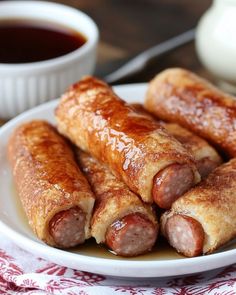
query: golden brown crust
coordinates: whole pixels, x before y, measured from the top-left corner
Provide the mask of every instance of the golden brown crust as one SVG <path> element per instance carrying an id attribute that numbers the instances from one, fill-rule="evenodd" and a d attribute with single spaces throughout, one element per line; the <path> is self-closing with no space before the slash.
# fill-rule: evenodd
<path id="1" fill-rule="evenodd" d="M 167 122 L 162 121 L 146 110 L 144 108 L 141 104 L 133 104 L 132 106 L 137 110 L 147 115 L 151 116 L 161 124 L 162 124 L 164 128 L 184 146 L 193 156 L 196 162 L 196 165 L 199 171 L 202 178 L 205 178 L 211 171 L 222 163 L 222 159 L 214 148 L 210 145 L 209 145 L 207 141 L 190 131 L 180 126 L 179 124 Z"/>
<path id="2" fill-rule="evenodd" d="M 236 156 L 236 102 L 233 97 L 219 90 L 209 83 L 189 71 L 182 69 L 168 69 L 156 76 L 150 83 L 146 97 L 145 106 L 147 110 L 164 120 L 175 122 L 191 130 L 206 139 L 228 155 L 232 157 Z"/>
<path id="3" fill-rule="evenodd" d="M 76 164 L 73 153 L 66 142 L 56 131 L 51 125 L 43 121 L 33 121 L 23 124 L 16 129 L 9 140 L 8 149 L 8 155 L 13 171 L 14 178 L 21 201 L 28 218 L 30 225 L 39 238 L 43 240 L 50 245 L 57 246 L 50 235 L 48 225 L 52 217 L 59 212 L 77 206 L 83 210 L 87 216 L 85 232 L 86 238 L 90 236 L 89 227 L 89 223 L 94 202 L 94 197 L 91 191 L 88 183 Z"/>
<path id="4" fill-rule="evenodd" d="M 236 159 L 232 159 L 227 163 L 222 165 L 217 168 L 201 183 L 174 202 L 170 212 L 164 214 L 161 219 L 162 231 L 165 232 L 164 225 L 167 219 L 174 214 L 181 214 L 189 216 L 197 220 L 203 227 L 205 234 L 203 253 L 209 253 L 215 250 L 227 242 L 236 237 Z"/>
<path id="5" fill-rule="evenodd" d="M 201 176 L 201 180 L 208 176 L 209 173 L 222 163 L 222 159 L 216 150 L 210 145 L 209 145 L 207 141 L 188 130 L 184 128 L 177 124 L 173 123 L 163 122 L 163 125 L 171 135 L 175 137 L 193 156 L 195 160 L 198 171 Z"/>
<path id="6" fill-rule="evenodd" d="M 86 153 L 77 150 L 78 159 L 81 168 L 87 177 L 94 192 L 95 193 L 96 199 L 91 225 L 91 230 L 92 236 L 96 239 L 97 243 L 105 242 L 105 235 L 108 228 L 113 222 L 120 219 L 128 214 L 137 212 L 142 214 L 145 216 L 157 227 L 157 222 L 155 214 L 151 206 L 143 203 L 125 184 L 114 176 L 107 167 Z"/>
<path id="7" fill-rule="evenodd" d="M 71 87 L 68 92 L 64 94 L 56 111 L 56 116 L 59 132 L 66 136 L 74 143 L 83 150 L 89 152 L 95 157 L 108 165 L 114 174 L 125 182 L 131 190 L 140 195 L 145 202 L 153 202 L 151 195 L 152 183 L 153 178 L 158 171 L 173 163 L 187 164 L 191 166 L 195 177 L 195 182 L 199 181 L 199 177 L 192 158 L 179 142 L 165 132 L 162 126 L 153 120 L 137 112 L 122 100 L 117 97 L 109 86 L 105 83 L 92 77 L 86 77 Z"/>

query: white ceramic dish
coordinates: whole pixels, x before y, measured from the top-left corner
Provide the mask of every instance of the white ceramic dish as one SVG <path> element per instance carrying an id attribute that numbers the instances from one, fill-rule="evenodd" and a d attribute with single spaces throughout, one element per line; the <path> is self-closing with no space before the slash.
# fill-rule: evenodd
<path id="1" fill-rule="evenodd" d="M 232 243 L 231 246 L 211 255 L 193 258 L 185 258 L 177 254 L 173 250 L 157 247 L 153 253 L 139 257 L 126 259 L 114 256 L 105 249 L 92 243 L 79 247 L 73 251 L 64 251 L 47 246 L 37 239 L 28 226 L 23 216 L 22 210 L 13 188 L 13 182 L 6 156 L 6 146 L 9 136 L 14 128 L 20 123 L 34 119 L 45 119 L 54 123 L 53 113 L 58 101 L 53 101 L 37 107 L 19 116 L 5 125 L 0 130 L 0 230 L 17 244 L 21 247 L 39 256 L 59 264 L 76 269 L 113 276 L 135 278 L 141 277 L 145 278 L 171 276 L 187 274 L 205 271 L 225 266 L 236 262 L 236 243 Z M 142 102 L 146 88 L 146 84 L 135 84 L 114 87 L 118 94 L 129 102 Z"/>
<path id="2" fill-rule="evenodd" d="M 63 5 L 55 3 L 42 1 L 0 1 L 0 21 L 6 19 L 26 19 L 43 22 L 50 22 L 71 28 L 83 34 L 87 40 L 83 46 L 65 55 L 55 58 L 43 61 L 29 63 L 11 64 L 0 63 L 0 119 L 9 119 L 24 111 L 61 95 L 69 85 L 80 79 L 83 75 L 92 74 L 94 70 L 96 58 L 96 50 L 98 39 L 98 28 L 91 18 L 79 10 Z M 16 43 L 16 47 L 21 45 Z"/>

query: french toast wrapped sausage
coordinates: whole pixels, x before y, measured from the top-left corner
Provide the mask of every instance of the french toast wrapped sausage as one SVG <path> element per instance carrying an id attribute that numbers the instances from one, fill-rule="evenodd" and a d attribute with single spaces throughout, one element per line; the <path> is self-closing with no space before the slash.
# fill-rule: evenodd
<path id="1" fill-rule="evenodd" d="M 209 173 L 222 163 L 222 159 L 214 148 L 206 141 L 202 138 L 198 136 L 190 131 L 175 123 L 171 123 L 162 121 L 144 109 L 143 105 L 139 104 L 133 104 L 132 106 L 138 111 L 150 116 L 151 116 L 161 124 L 162 124 L 164 128 L 184 146 L 193 156 L 195 160 L 197 169 L 200 174 L 202 179 L 206 177 Z"/>
<path id="2" fill-rule="evenodd" d="M 137 195 L 130 191 L 128 187 L 111 173 L 107 167 L 86 153 L 79 151 L 77 153 L 80 166 L 87 178 L 95 194 L 96 199 L 91 224 L 91 233 L 98 243 L 104 243 L 117 254 L 123 256 L 135 256 L 150 251 L 156 240 L 158 231 L 158 226 L 155 214 L 151 206 L 142 202 Z"/>
<path id="3" fill-rule="evenodd" d="M 219 90 L 209 83 L 191 72 L 183 69 L 176 68 L 163 71 L 159 74 L 150 82 L 145 101 L 145 108 L 152 113 L 164 120 L 177 123 L 194 132 L 208 141 L 229 157 L 236 157 L 236 103 L 235 98 Z"/>
<path id="4" fill-rule="evenodd" d="M 159 199 L 166 199 L 162 202 L 167 209 L 175 199 L 199 181 L 200 177 L 191 156 L 181 144 L 166 132 L 162 126 L 153 120 L 137 112 L 131 107 L 117 96 L 107 84 L 93 77 L 85 77 L 79 82 L 73 85 L 62 97 L 56 111 L 56 119 L 59 132 L 67 137 L 80 148 L 108 165 L 114 174 L 125 182 L 132 191 L 141 196 L 142 200 L 150 203 Z"/>
<path id="5" fill-rule="evenodd" d="M 172 246 L 179 252 L 190 257 L 202 254 L 207 254 L 212 252 L 232 239 L 236 238 L 236 157 L 228 162 L 218 167 L 203 181 L 194 188 L 189 191 L 173 203 L 171 210 L 164 213 L 161 218 L 161 228 L 162 232 L 167 238 Z"/>
<path id="6" fill-rule="evenodd" d="M 94 196 L 86 179 L 78 167 L 72 151 L 66 142 L 49 123 L 42 121 L 32 121 L 21 125 L 13 132 L 8 144 L 8 155 L 13 172 L 14 179 L 19 196 L 31 227 L 38 237 L 49 245 L 64 248 L 71 247 L 84 242 L 84 240 L 90 237 L 90 223 L 91 215 L 94 203 Z"/>
<path id="7" fill-rule="evenodd" d="M 188 130 L 175 123 L 162 122 L 163 125 L 171 135 L 175 137 L 193 156 L 195 160 L 197 169 L 200 174 L 202 179 L 208 176 L 209 173 L 222 163 L 222 159 L 218 153 L 207 141 Z"/>

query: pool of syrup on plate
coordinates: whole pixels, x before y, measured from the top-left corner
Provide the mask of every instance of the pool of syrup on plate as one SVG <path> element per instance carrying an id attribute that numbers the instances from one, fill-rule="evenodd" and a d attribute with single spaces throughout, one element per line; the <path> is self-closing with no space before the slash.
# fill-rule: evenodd
<path id="1" fill-rule="evenodd" d="M 156 244 L 151 252 L 135 257 L 129 257 L 129 258 L 117 256 L 108 249 L 103 245 L 98 245 L 93 238 L 89 239 L 83 244 L 65 251 L 68 251 L 72 253 L 84 255 L 92 257 L 108 259 L 124 260 L 141 261 L 152 261 L 156 260 L 157 261 L 166 260 L 181 259 L 186 258 L 178 253 L 167 243 L 163 237 L 159 237 Z M 16 191 L 13 184 L 12 192 L 15 199 L 16 208 L 17 216 L 20 221 L 26 230 L 34 235 L 34 234 L 29 225 L 28 226 L 28 221 Z M 226 250 L 236 249 L 236 239 L 227 246 L 219 251 Z"/>

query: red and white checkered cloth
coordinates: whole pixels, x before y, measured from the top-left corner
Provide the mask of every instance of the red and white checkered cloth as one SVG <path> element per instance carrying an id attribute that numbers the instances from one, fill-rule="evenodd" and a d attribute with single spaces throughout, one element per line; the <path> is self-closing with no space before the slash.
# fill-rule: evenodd
<path id="1" fill-rule="evenodd" d="M 181 295 L 199 295 L 203 294 L 218 295 L 236 295 L 236 264 L 222 269 L 215 270 L 210 272 L 183 277 L 175 278 L 144 280 L 118 280 L 104 276 L 75 270 L 60 266 L 33 255 L 21 249 L 13 243 L 6 237 L 1 234 L 0 237 L 0 294 L 23 294 L 30 295 L 42 294 L 93 295 L 104 295 L 111 294 L 124 295 L 128 294 L 135 295 L 162 295 L 166 294 Z"/>

